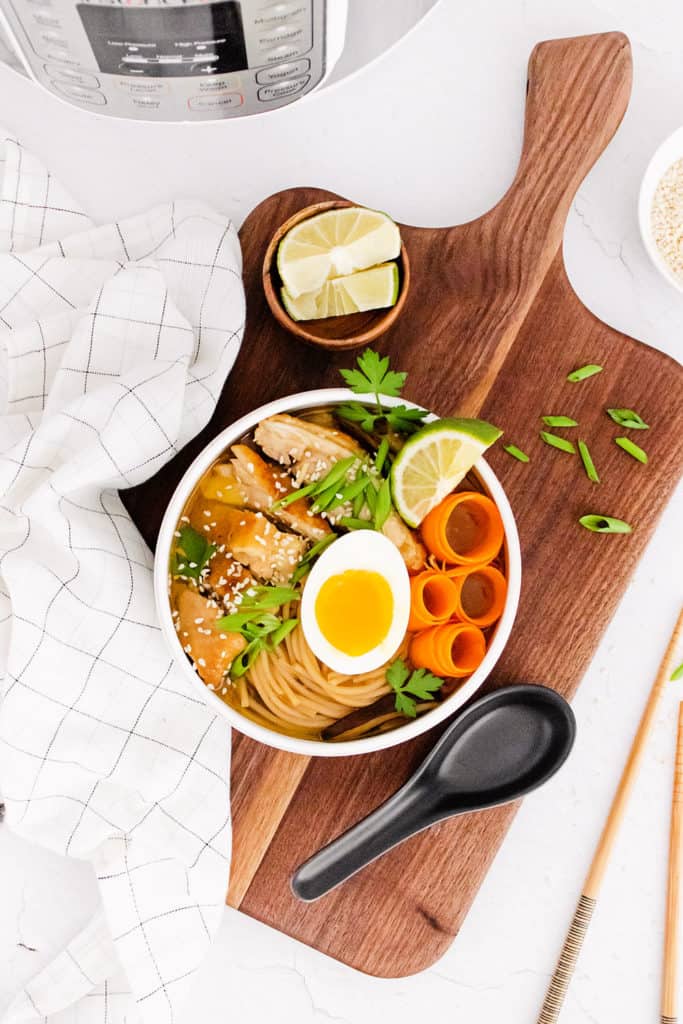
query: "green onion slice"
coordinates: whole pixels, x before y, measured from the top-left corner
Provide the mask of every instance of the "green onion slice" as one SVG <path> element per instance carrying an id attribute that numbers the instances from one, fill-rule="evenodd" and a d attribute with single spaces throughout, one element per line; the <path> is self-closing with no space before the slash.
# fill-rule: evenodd
<path id="1" fill-rule="evenodd" d="M 578 368 L 567 375 L 567 381 L 572 382 L 579 382 L 603 371 L 603 367 L 597 364 L 588 364 Z"/>
<path id="2" fill-rule="evenodd" d="M 587 445 L 583 440 L 578 440 L 578 446 L 579 452 L 586 474 L 590 480 L 596 483 L 600 483 L 600 479 L 596 469 Z"/>
<path id="3" fill-rule="evenodd" d="M 638 413 L 631 409 L 619 408 L 608 408 L 606 411 L 613 421 L 622 427 L 630 429 L 649 429 L 649 425 L 642 419 Z"/>
<path id="4" fill-rule="evenodd" d="M 681 663 L 672 673 L 670 678 L 672 682 L 682 678 L 683 678 L 683 663 Z"/>
<path id="5" fill-rule="evenodd" d="M 372 521 L 353 517 L 344 517 L 339 520 L 339 525 L 349 530 L 364 529 L 374 529 L 374 525 Z"/>
<path id="6" fill-rule="evenodd" d="M 547 444 L 557 449 L 570 454 L 575 454 L 575 447 L 571 442 L 565 439 L 544 431 L 540 431 L 540 438 Z"/>
<path id="7" fill-rule="evenodd" d="M 529 456 L 514 444 L 504 445 L 502 449 L 514 458 L 521 462 L 526 463 L 530 462 Z"/>
<path id="8" fill-rule="evenodd" d="M 613 517 L 596 514 L 588 514 L 583 516 L 579 519 L 579 523 L 589 531 L 599 533 L 628 533 L 632 532 L 632 527 L 624 521 Z"/>
<path id="9" fill-rule="evenodd" d="M 615 437 L 615 443 L 621 448 L 642 464 L 647 464 L 648 461 L 648 457 L 646 452 L 628 438 L 624 437 Z"/>
<path id="10" fill-rule="evenodd" d="M 542 417 L 542 421 L 548 426 L 553 427 L 574 427 L 578 426 L 578 422 L 570 417 L 561 415 L 548 415 Z"/>

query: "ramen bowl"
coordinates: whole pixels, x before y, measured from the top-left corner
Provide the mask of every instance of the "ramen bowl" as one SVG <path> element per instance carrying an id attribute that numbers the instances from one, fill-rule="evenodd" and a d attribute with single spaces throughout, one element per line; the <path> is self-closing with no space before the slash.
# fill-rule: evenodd
<path id="1" fill-rule="evenodd" d="M 471 470 L 478 488 L 496 504 L 504 528 L 503 553 L 507 583 L 507 590 L 503 611 L 489 637 L 485 656 L 477 668 L 435 706 L 414 718 L 408 718 L 391 730 L 345 740 L 334 741 L 290 735 L 248 717 L 235 706 L 226 702 L 200 678 L 187 656 L 175 627 L 169 591 L 169 568 L 180 517 L 203 477 L 219 458 L 253 430 L 261 421 L 278 414 L 305 416 L 318 408 L 329 408 L 351 400 L 372 402 L 371 397 L 352 394 L 348 389 L 339 388 L 304 392 L 273 401 L 244 416 L 214 438 L 189 467 L 170 500 L 161 525 L 155 556 L 154 585 L 159 620 L 164 638 L 179 670 L 190 688 L 239 731 L 266 745 L 301 755 L 332 757 L 355 755 L 385 749 L 414 738 L 449 718 L 479 690 L 500 656 L 510 635 L 518 606 L 521 578 L 521 560 L 519 540 L 514 517 L 507 497 L 496 475 L 482 457 Z M 403 399 L 386 398 L 385 405 L 414 405 Z M 337 545 L 331 544 L 330 553 Z"/>

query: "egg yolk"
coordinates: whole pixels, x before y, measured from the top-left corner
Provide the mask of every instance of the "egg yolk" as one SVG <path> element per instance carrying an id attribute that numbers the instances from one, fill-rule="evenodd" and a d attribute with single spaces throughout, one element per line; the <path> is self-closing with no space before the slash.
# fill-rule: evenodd
<path id="1" fill-rule="evenodd" d="M 328 578 L 321 587 L 315 603 L 315 614 L 318 625 L 324 637 L 335 648 L 348 656 L 360 656 L 377 647 L 387 636 L 392 622 L 394 607 L 393 593 L 385 578 L 377 572 L 361 569 L 351 569 Z"/>

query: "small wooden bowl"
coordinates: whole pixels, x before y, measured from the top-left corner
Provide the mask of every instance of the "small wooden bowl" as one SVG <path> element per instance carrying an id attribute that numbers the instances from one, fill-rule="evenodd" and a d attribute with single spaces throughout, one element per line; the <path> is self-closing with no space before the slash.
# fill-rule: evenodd
<path id="1" fill-rule="evenodd" d="M 265 253 L 262 271 L 263 287 L 270 310 L 280 325 L 293 335 L 310 344 L 333 350 L 351 349 L 371 343 L 389 329 L 400 315 L 406 300 L 410 282 L 410 269 L 407 253 L 403 243 L 397 260 L 399 271 L 399 291 L 396 303 L 389 308 L 308 321 L 294 321 L 285 310 L 280 299 L 281 280 L 275 259 L 278 246 L 284 236 L 294 225 L 324 211 L 358 205 L 346 200 L 333 200 L 319 203 L 303 208 L 283 223 L 274 234 Z"/>

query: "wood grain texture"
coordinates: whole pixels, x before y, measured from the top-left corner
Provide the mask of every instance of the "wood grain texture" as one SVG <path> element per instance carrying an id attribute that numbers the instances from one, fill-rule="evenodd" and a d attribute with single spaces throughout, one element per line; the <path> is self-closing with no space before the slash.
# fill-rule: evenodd
<path id="1" fill-rule="evenodd" d="M 679 709 L 675 761 L 672 790 L 665 925 L 661 1004 L 661 1021 L 675 1020 L 678 1015 L 677 983 L 679 954 L 681 866 L 683 831 L 683 702 Z"/>
<path id="2" fill-rule="evenodd" d="M 532 463 L 524 466 L 497 449 L 489 459 L 507 491 L 520 528 L 524 574 L 519 616 L 490 686 L 521 681 L 546 682 L 568 697 L 574 692 L 681 471 L 681 370 L 668 358 L 607 327 L 581 306 L 566 277 L 561 256 L 562 227 L 577 187 L 618 126 L 628 102 L 632 69 L 628 41 L 618 33 L 540 43 L 530 59 L 525 136 L 519 171 L 507 195 L 480 220 L 448 229 L 401 228 L 413 275 L 404 313 L 376 346 L 409 374 L 407 396 L 440 413 L 480 414 L 503 426 L 507 437 L 532 454 Z M 516 810 L 511 805 L 449 821 L 402 845 L 316 904 L 304 905 L 291 896 L 288 880 L 296 866 L 394 791 L 437 738 L 432 734 L 390 750 L 360 758 L 304 763 L 273 752 L 243 737 L 234 737 L 235 891 L 230 901 L 248 914 L 368 973 L 395 978 L 421 970 L 438 958 L 454 938 Z M 241 229 L 248 321 L 242 348 L 210 426 L 157 477 L 123 497 L 149 543 L 153 544 L 167 499 L 187 465 L 209 438 L 242 414 L 280 395 L 339 383 L 338 367 L 350 365 L 351 354 L 318 351 L 291 338 L 273 319 L 262 296 L 261 265 L 269 239 L 283 221 L 304 206 L 336 196 L 309 187 L 274 194 L 253 211 Z M 604 482 L 598 487 L 583 476 L 578 461 L 544 447 L 538 438 L 538 415 L 563 412 L 578 419 Z M 650 465 L 638 466 L 613 444 L 614 429 L 603 408 L 629 405 L 654 425 L 646 437 Z M 593 535 L 577 526 L 577 516 L 589 511 L 619 515 L 636 525 L 628 537 Z M 604 364 L 605 372 L 580 385 L 567 384 L 566 372 L 588 361 Z"/>

